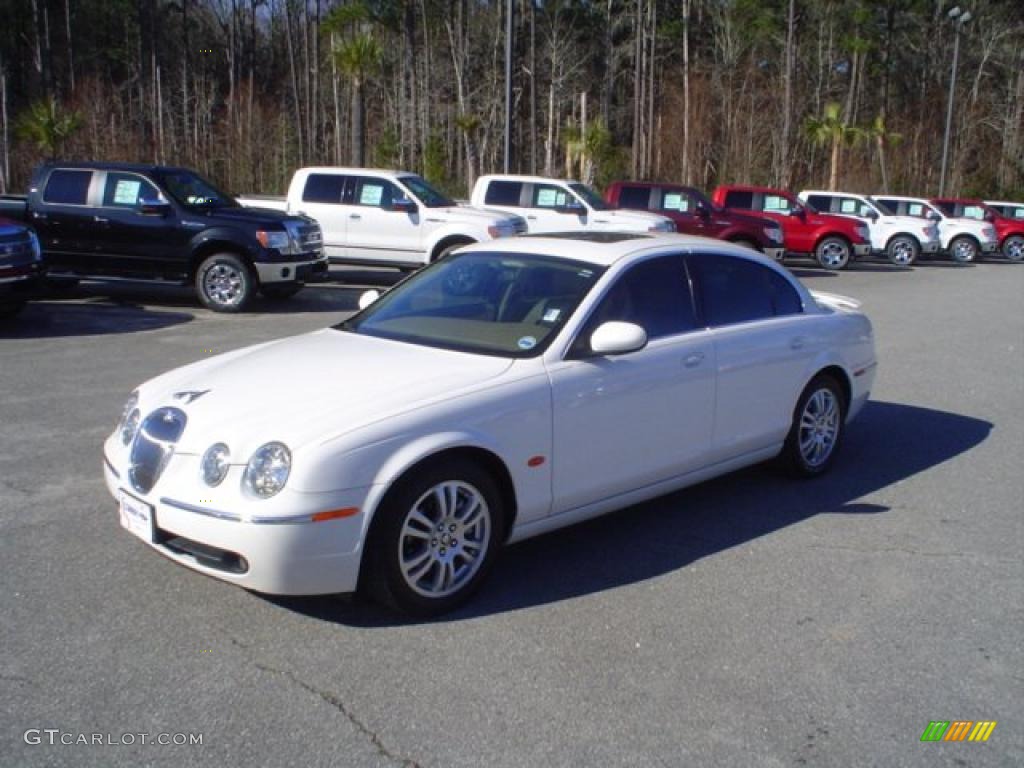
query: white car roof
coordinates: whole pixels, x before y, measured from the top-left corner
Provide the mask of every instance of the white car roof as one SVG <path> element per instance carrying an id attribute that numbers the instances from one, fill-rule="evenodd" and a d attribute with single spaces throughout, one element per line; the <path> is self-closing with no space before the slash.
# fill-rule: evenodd
<path id="1" fill-rule="evenodd" d="M 833 190 L 802 190 L 797 196 L 808 195 L 847 196 L 852 197 L 857 197 L 866 199 L 870 197 L 870 195 L 854 192 L 849 192 Z"/>
<path id="2" fill-rule="evenodd" d="M 984 200 L 983 203 L 990 205 L 1004 205 L 1011 206 L 1024 207 L 1024 202 L 1018 201 L 1010 201 L 988 200 Z"/>
<path id="3" fill-rule="evenodd" d="M 573 179 L 565 179 L 550 177 L 524 175 L 502 174 L 488 174 L 480 177 L 481 180 L 499 180 L 516 181 L 528 183 L 548 183 L 571 184 L 578 184 L 579 182 Z"/>
<path id="4" fill-rule="evenodd" d="M 366 168 L 327 166 L 314 166 L 312 167 L 304 167 L 298 170 L 305 172 L 327 173 L 340 174 L 373 174 L 385 176 L 418 176 L 414 172 L 390 169 Z"/>
<path id="5" fill-rule="evenodd" d="M 772 260 L 749 248 L 732 244 L 718 239 L 698 236 L 666 233 L 662 234 L 604 232 L 589 232 L 583 231 L 497 239 L 468 246 L 460 250 L 499 253 L 511 253 L 537 255 L 553 255 L 606 267 L 632 254 L 657 250 L 680 249 L 734 255 L 773 265 Z"/>

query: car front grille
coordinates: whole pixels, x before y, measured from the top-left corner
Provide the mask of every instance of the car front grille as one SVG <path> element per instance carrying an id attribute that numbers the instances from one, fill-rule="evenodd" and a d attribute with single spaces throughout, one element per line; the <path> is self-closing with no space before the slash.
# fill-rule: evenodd
<path id="1" fill-rule="evenodd" d="M 300 252 L 305 253 L 321 249 L 323 240 L 321 228 L 317 223 L 310 220 L 304 220 L 295 222 L 288 222 L 288 228 L 292 237 Z"/>
<path id="2" fill-rule="evenodd" d="M 133 440 L 130 455 L 129 479 L 133 488 L 140 493 L 148 493 L 156 484 L 170 459 L 187 423 L 187 415 L 179 409 L 165 406 L 150 413 L 142 422 Z"/>

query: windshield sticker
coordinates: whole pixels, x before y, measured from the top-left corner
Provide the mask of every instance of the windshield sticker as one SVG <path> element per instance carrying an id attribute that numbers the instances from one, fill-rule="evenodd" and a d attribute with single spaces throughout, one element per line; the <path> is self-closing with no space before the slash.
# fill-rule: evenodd
<path id="1" fill-rule="evenodd" d="M 556 323 L 561 313 L 561 310 L 557 308 L 551 308 L 545 311 L 543 316 L 542 321 L 546 323 Z"/>
<path id="2" fill-rule="evenodd" d="M 381 202 L 383 191 L 383 186 L 379 185 L 371 185 L 365 184 L 361 187 L 359 204 L 363 205 L 374 206 L 379 206 Z"/>
<path id="3" fill-rule="evenodd" d="M 519 349 L 523 350 L 527 350 L 531 349 L 536 345 L 537 341 L 534 336 L 524 336 L 519 339 L 517 343 Z"/>
<path id="4" fill-rule="evenodd" d="M 588 279 L 593 276 L 593 271 L 588 269 L 584 269 L 577 272 L 577 276 L 581 278 Z"/>
<path id="5" fill-rule="evenodd" d="M 118 180 L 115 188 L 114 197 L 114 204 L 121 205 L 135 205 L 137 200 L 141 182 L 130 180 Z"/>

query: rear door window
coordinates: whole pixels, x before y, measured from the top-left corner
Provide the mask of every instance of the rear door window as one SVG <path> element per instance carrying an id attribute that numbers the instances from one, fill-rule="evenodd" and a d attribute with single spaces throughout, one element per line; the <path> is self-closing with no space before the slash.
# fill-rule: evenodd
<path id="1" fill-rule="evenodd" d="M 753 209 L 754 193 L 750 191 L 738 190 L 731 190 L 726 193 L 725 200 L 725 207 L 737 208 L 738 209 L 749 210 Z"/>
<path id="2" fill-rule="evenodd" d="M 47 203 L 71 205 L 86 205 L 88 201 L 88 194 L 93 172 L 89 170 L 53 170 L 49 177 L 43 195 L 43 201 Z"/>
<path id="3" fill-rule="evenodd" d="M 306 202 L 314 203 L 337 204 L 341 203 L 346 177 L 342 175 L 332 174 L 310 174 L 307 178 L 303 191 L 302 200 Z"/>
<path id="4" fill-rule="evenodd" d="M 489 183 L 486 193 L 484 202 L 488 205 L 509 206 L 520 206 L 522 187 L 522 182 L 499 180 L 494 180 Z"/>
<path id="5" fill-rule="evenodd" d="M 637 187 L 621 186 L 619 192 L 618 203 L 619 207 L 628 209 L 641 210 L 649 210 L 651 195 L 652 189 L 644 187 Z"/>
<path id="6" fill-rule="evenodd" d="M 697 254 L 689 257 L 687 261 L 694 278 L 696 292 L 706 326 L 716 327 L 802 313 L 802 304 L 798 293 L 786 279 L 770 268 L 747 259 L 718 255 Z"/>

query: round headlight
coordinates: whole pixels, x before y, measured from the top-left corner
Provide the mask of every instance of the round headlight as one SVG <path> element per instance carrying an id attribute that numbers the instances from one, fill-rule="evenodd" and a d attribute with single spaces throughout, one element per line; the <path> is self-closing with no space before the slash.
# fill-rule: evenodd
<path id="1" fill-rule="evenodd" d="M 222 482 L 230 467 L 230 451 L 224 443 L 216 443 L 206 450 L 201 461 L 201 472 L 203 480 L 207 486 L 214 487 Z"/>
<path id="2" fill-rule="evenodd" d="M 285 485 L 289 476 L 291 464 L 291 455 L 288 447 L 279 442 L 270 442 L 257 449 L 250 459 L 245 470 L 244 481 L 251 491 L 261 498 L 269 498 L 279 492 Z"/>
<path id="3" fill-rule="evenodd" d="M 130 444 L 135 435 L 140 419 L 140 413 L 138 409 L 138 394 L 134 391 L 124 406 L 118 426 L 122 443 L 126 446 Z"/>

